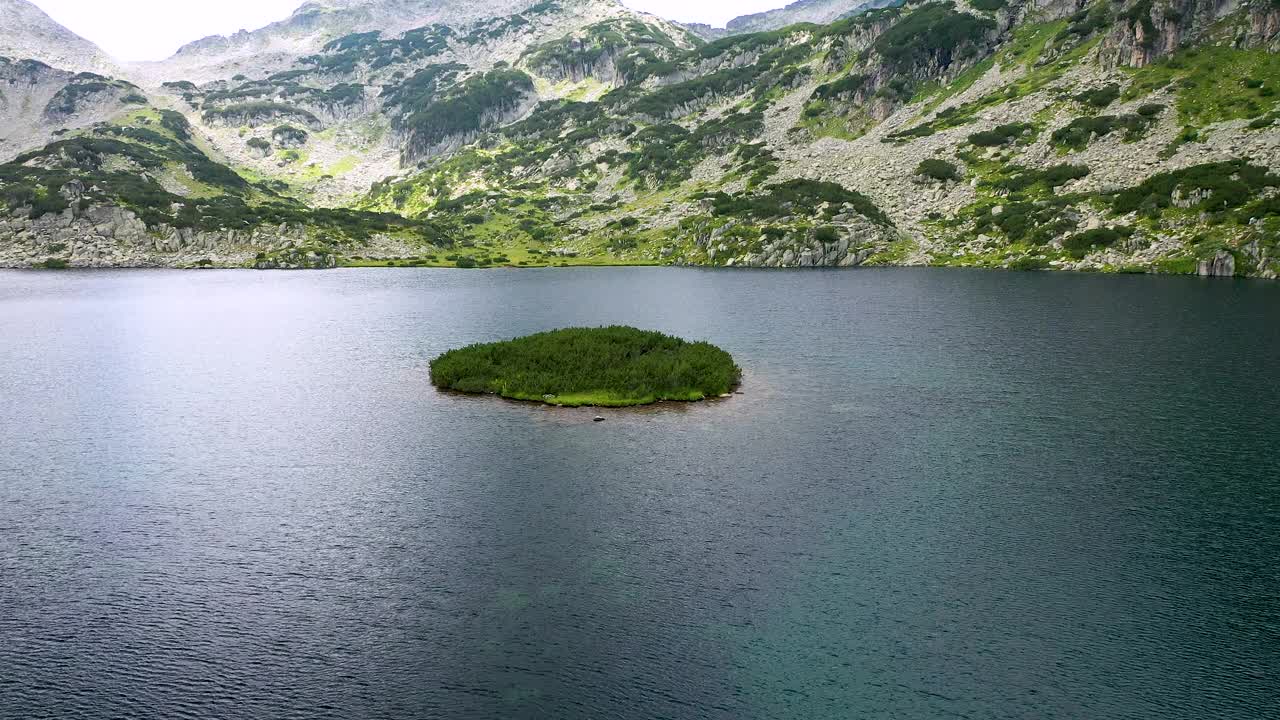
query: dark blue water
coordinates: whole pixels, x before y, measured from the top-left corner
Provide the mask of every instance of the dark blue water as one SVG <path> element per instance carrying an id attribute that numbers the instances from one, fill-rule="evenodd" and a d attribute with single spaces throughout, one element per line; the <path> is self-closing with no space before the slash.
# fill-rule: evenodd
<path id="1" fill-rule="evenodd" d="M 1265 718 L 1280 712 L 1280 283 L 924 270 L 829 272 L 722 272 L 668 269 L 586 269 L 542 271 L 126 272 L 0 273 L 0 718 Z M 626 323 L 719 343 L 746 368 L 745 394 L 714 404 L 596 414 L 437 394 L 427 382 L 427 360 L 448 348 L 562 326 Z"/>

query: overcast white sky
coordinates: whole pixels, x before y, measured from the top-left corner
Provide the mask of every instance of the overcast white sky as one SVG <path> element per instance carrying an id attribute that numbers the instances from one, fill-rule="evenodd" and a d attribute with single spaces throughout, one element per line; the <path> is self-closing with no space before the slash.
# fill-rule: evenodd
<path id="1" fill-rule="evenodd" d="M 229 34 L 241 29 L 254 29 L 289 16 L 305 0 L 219 0 L 196 2 L 188 0 L 32 0 L 54 19 L 74 32 L 96 43 L 110 54 L 121 60 L 157 60 L 166 58 L 186 43 L 212 34 Z M 719 26 L 736 16 L 783 6 L 791 0 L 623 0 L 625 5 L 678 21 L 708 23 Z"/>

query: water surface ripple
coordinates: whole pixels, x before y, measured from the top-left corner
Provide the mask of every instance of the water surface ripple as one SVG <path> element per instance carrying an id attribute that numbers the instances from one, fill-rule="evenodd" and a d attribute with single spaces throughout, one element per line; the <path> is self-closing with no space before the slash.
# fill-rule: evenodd
<path id="1" fill-rule="evenodd" d="M 0 717 L 8 718 L 725 718 L 1259 718 L 1280 716 L 1280 283 L 954 271 L 742 272 L 635 268 L 538 271 L 128 272 L 0 273 Z M 425 376 L 428 359 L 452 347 L 563 326 L 626 323 L 719 343 L 747 368 L 745 394 L 720 403 L 595 414 L 435 393 Z"/>

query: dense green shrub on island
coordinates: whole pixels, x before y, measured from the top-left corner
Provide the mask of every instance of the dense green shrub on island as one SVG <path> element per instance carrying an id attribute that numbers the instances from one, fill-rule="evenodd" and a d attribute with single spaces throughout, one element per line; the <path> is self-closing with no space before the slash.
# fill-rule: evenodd
<path id="1" fill-rule="evenodd" d="M 839 230 L 833 226 L 820 226 L 814 230 L 814 239 L 819 242 L 824 243 L 833 243 L 839 240 L 840 236 Z"/>
<path id="2" fill-rule="evenodd" d="M 1070 199 L 1056 197 L 1050 200 L 1031 202 L 1010 202 L 1000 207 L 998 214 L 995 207 L 986 208 L 975 216 L 974 232 L 987 233 L 996 230 L 1003 232 L 1011 243 L 1023 243 L 1036 246 L 1043 245 L 1076 227 L 1077 223 L 1067 212 L 1070 205 Z"/>
<path id="3" fill-rule="evenodd" d="M 1008 269 L 1014 271 L 1022 271 L 1027 272 L 1045 270 L 1050 268 L 1050 261 L 1046 258 L 1030 256 L 1023 256 L 1010 261 L 1008 265 Z"/>
<path id="4" fill-rule="evenodd" d="M 551 331 L 504 342 L 475 345 L 445 353 L 431 362 L 431 380 L 438 388 L 476 394 L 493 394 L 508 398 L 569 406 L 624 406 L 649 404 L 663 400 L 696 401 L 729 393 L 740 383 L 741 373 L 729 354 L 705 342 L 689 342 L 660 333 L 617 326 L 597 328 L 577 328 Z"/>
<path id="5" fill-rule="evenodd" d="M 632 150 L 620 156 L 626 163 L 626 173 L 629 178 L 657 186 L 661 186 L 687 180 L 697 162 L 717 150 L 756 136 L 763 128 L 763 115 L 758 112 L 737 112 L 709 121 L 689 130 L 675 123 L 653 125 L 637 132 L 631 138 Z"/>

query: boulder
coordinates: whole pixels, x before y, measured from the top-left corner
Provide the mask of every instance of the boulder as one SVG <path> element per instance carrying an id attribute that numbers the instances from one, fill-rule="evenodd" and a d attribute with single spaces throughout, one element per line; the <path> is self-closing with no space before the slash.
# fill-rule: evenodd
<path id="1" fill-rule="evenodd" d="M 1231 253 L 1220 249 L 1212 259 L 1200 261 L 1198 268 L 1198 275 L 1205 277 L 1234 277 L 1236 268 L 1235 258 Z"/>

